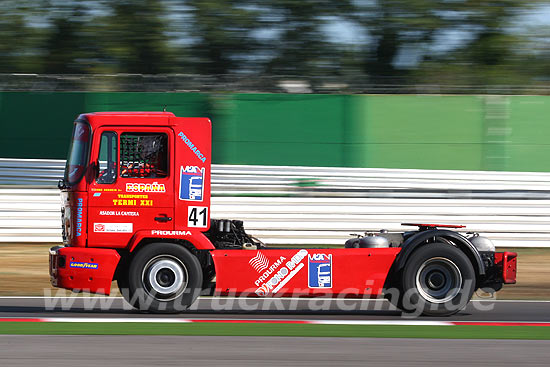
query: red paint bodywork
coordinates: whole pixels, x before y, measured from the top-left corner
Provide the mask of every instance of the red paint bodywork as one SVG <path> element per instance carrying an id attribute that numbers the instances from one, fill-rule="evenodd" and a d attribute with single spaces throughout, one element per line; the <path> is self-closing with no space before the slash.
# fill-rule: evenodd
<path id="1" fill-rule="evenodd" d="M 269 297 L 276 296 L 330 296 L 334 295 L 351 297 L 368 296 L 376 297 L 380 294 L 390 268 L 401 248 L 353 249 L 343 249 L 274 249 L 254 251 L 248 250 L 215 250 L 211 252 L 216 268 L 216 292 L 220 295 L 240 295 Z M 313 287 L 308 282 L 310 261 L 313 267 L 317 266 L 312 258 L 316 255 L 330 255 L 331 266 L 326 268 L 331 277 L 330 287 Z M 256 270 L 250 262 L 260 252 L 268 259 L 268 266 L 264 269 Z M 297 261 L 292 262 L 292 258 L 297 255 Z"/>
<path id="2" fill-rule="evenodd" d="M 495 263 L 502 271 L 502 275 L 503 283 L 508 284 L 516 284 L 517 264 L 517 253 L 511 252 L 496 252 L 495 255 Z"/>
<path id="3" fill-rule="evenodd" d="M 55 251 L 50 251 L 50 272 L 51 282 L 53 286 L 73 290 L 110 295 L 111 284 L 115 270 L 120 259 L 120 255 L 114 249 L 106 249 L 71 247 L 62 247 Z"/>
<path id="4" fill-rule="evenodd" d="M 197 249 L 214 249 L 213 245 L 202 233 L 209 229 L 210 219 L 211 140 L 211 121 L 206 118 L 180 118 L 171 113 L 163 112 L 101 112 L 80 115 L 75 121 L 90 125 L 91 133 L 78 137 L 82 143 L 88 140 L 90 148 L 87 159 L 87 166 L 82 180 L 62 192 L 62 204 L 66 213 L 65 220 L 68 229 L 64 243 L 67 247 L 54 251 L 50 258 L 54 266 L 50 267 L 51 281 L 54 286 L 70 289 L 86 289 L 93 293 L 108 293 L 120 256 L 116 249 L 133 251 L 141 241 L 146 239 L 175 238 L 189 240 Z M 167 135 L 168 176 L 164 178 L 125 178 L 118 176 L 114 184 L 101 184 L 96 181 L 93 164 L 98 162 L 101 134 L 107 131 L 116 133 L 119 147 L 121 133 L 163 133 Z M 188 167 L 198 167 L 203 170 L 203 193 L 200 201 L 179 200 L 181 170 Z M 80 258 L 93 257 L 98 265 L 97 269 L 56 268 L 58 258 L 62 256 Z M 190 205 L 207 208 L 204 227 L 189 228 L 187 218 Z M 164 190 L 155 192 L 135 192 L 135 184 L 163 185 Z M 124 231 L 105 231 L 106 225 L 117 226 Z M 159 217 L 173 218 L 168 221 L 157 221 Z M 120 155 L 115 161 L 120 163 Z M 116 172 L 120 168 L 117 163 Z"/>
<path id="5" fill-rule="evenodd" d="M 429 224 L 419 223 L 402 223 L 403 226 L 417 226 L 423 228 L 436 228 L 440 227 L 441 228 L 456 228 L 456 229 L 460 228 L 464 228 L 467 227 L 463 225 L 459 225 L 439 224 L 435 224 L 427 223 Z"/>
<path id="6" fill-rule="evenodd" d="M 195 237 L 202 237 L 202 232 L 208 229 L 210 221 L 210 210 L 207 211 L 206 226 L 199 228 L 188 228 L 187 223 L 187 212 L 189 205 L 210 208 L 211 126 L 210 120 L 206 118 L 179 118 L 170 113 L 122 113 L 96 113 L 80 115 L 80 119 L 85 118 L 91 126 L 92 134 L 90 157 L 85 177 L 68 191 L 63 193 L 64 205 L 70 208 L 72 219 L 72 230 L 66 243 L 71 246 L 134 249 L 137 237 L 141 240 L 154 230 L 165 231 L 192 231 Z M 113 131 L 119 135 L 124 132 L 145 132 L 165 133 L 168 138 L 169 173 L 167 178 L 126 178 L 118 177 L 114 184 L 100 184 L 96 182 L 91 164 L 98 160 L 101 134 L 105 131 Z M 196 166 L 204 169 L 204 191 L 201 202 L 182 201 L 178 199 L 180 170 L 188 166 Z M 105 233 L 94 231 L 94 224 L 106 223 L 131 224 L 132 231 L 116 233 Z M 127 192 L 128 185 L 137 183 L 164 184 L 164 192 Z M 177 135 L 182 131 L 205 156 L 204 163 Z M 85 227 L 79 237 L 76 232 L 77 206 L 80 200 L 83 204 L 84 209 L 81 219 Z M 154 219 L 163 216 L 174 218 L 170 221 L 160 222 Z M 213 248 L 199 239 L 200 248 Z"/>

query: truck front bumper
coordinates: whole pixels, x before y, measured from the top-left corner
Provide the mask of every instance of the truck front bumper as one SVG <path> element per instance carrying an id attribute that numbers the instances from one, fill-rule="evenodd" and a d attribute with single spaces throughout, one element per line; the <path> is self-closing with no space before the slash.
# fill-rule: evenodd
<path id="1" fill-rule="evenodd" d="M 85 292 L 109 295 L 114 274 L 117 266 L 120 260 L 120 256 L 116 250 L 110 249 L 91 248 L 60 246 L 50 247 L 49 256 L 49 271 L 51 284 L 55 287 L 63 288 L 79 292 L 83 291 Z"/>

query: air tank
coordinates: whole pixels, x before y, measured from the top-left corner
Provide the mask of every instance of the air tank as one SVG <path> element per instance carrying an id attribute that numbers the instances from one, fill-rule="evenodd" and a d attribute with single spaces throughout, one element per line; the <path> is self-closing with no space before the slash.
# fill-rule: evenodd
<path id="1" fill-rule="evenodd" d="M 495 246 L 492 242 L 491 240 L 486 237 L 481 236 L 480 237 L 478 233 L 473 233 L 473 235 L 469 238 L 468 238 L 471 243 L 475 246 L 478 251 L 483 252 L 494 252 L 495 250 Z"/>
<path id="2" fill-rule="evenodd" d="M 359 247 L 362 248 L 386 248 L 390 247 L 390 243 L 388 239 L 384 237 L 375 235 L 376 234 L 371 233 L 367 233 L 365 237 L 362 237 L 359 241 Z"/>

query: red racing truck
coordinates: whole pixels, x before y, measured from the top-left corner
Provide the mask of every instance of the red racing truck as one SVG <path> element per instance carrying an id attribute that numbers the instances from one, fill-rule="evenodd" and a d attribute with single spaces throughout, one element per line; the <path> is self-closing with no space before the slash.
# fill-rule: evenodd
<path id="1" fill-rule="evenodd" d="M 463 227 L 431 224 L 408 224 L 419 227 L 411 231 L 390 233 L 385 230 L 350 239 L 339 248 L 270 248 L 246 233 L 241 220 L 210 219 L 211 145 L 211 121 L 206 118 L 181 118 L 167 112 L 104 112 L 82 114 L 76 119 L 64 177 L 61 181 L 63 245 L 50 248 L 49 267 L 52 285 L 61 288 L 110 295 L 111 282 L 115 279 L 126 301 L 138 309 L 153 312 L 183 312 L 201 294 L 265 297 L 335 297 L 368 298 L 385 297 L 402 310 L 430 315 L 450 315 L 464 308 L 477 288 L 496 292 L 506 283 L 515 283 L 517 254 L 510 252 L 496 252 L 490 239 L 474 234 L 468 238 L 454 230 Z"/>

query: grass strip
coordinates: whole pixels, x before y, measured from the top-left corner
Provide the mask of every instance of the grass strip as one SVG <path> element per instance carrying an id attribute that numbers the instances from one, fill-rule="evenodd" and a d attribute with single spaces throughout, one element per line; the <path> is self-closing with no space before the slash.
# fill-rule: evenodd
<path id="1" fill-rule="evenodd" d="M 550 327 L 528 326 L 473 326 L 469 325 L 453 326 L 413 326 L 391 325 L 308 325 L 286 324 L 253 324 L 185 323 L 172 324 L 160 323 L 92 323 L 32 322 L 1 322 L 0 327 L 0 334 L 35 335 L 189 335 L 212 336 L 289 336 L 312 337 L 363 337 L 386 338 L 426 338 L 449 339 L 513 339 L 536 340 L 550 340 Z"/>

